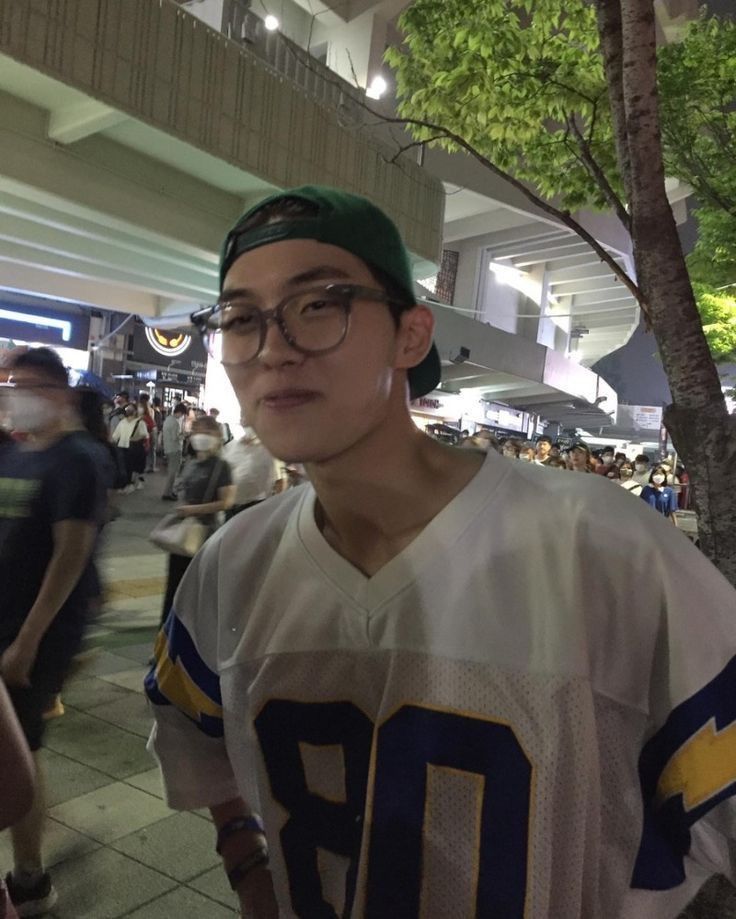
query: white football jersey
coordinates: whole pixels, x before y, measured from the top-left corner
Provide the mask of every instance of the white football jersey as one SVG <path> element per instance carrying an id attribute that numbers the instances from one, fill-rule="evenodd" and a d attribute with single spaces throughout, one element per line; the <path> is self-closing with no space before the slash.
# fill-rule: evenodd
<path id="1" fill-rule="evenodd" d="M 627 919 L 675 917 L 714 870 L 731 871 L 728 842 L 736 837 L 736 592 L 671 523 L 600 476 L 571 475 L 510 461 L 490 452 L 480 472 L 405 550 L 369 579 L 332 549 L 314 524 L 315 492 L 307 485 L 242 513 L 209 540 L 183 579 L 146 685 L 157 718 L 150 745 L 161 763 L 168 801 L 175 809 L 212 806 L 241 794 L 265 822 L 281 916 L 309 919 L 344 916 L 369 919 Z"/>

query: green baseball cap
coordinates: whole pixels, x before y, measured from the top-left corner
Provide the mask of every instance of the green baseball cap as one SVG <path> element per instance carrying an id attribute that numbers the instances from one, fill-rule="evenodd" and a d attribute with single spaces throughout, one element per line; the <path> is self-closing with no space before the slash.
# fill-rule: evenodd
<path id="1" fill-rule="evenodd" d="M 243 254 L 264 245 L 291 239 L 310 239 L 342 248 L 389 277 L 401 292 L 408 310 L 416 301 L 409 256 L 398 229 L 387 215 L 366 198 L 336 189 L 322 186 L 302 186 L 275 194 L 265 199 L 242 215 L 226 237 L 220 258 L 220 290 L 231 265 Z M 411 398 L 415 399 L 435 389 L 441 379 L 441 363 L 434 343 L 422 362 L 408 371 Z M 303 211 L 291 216 L 284 215 L 254 226 L 247 226 L 259 211 L 282 200 L 304 202 Z"/>

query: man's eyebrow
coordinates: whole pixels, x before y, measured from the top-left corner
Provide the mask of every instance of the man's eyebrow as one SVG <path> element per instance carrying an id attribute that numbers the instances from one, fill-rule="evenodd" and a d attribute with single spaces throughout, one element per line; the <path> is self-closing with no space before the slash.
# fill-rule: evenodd
<path id="1" fill-rule="evenodd" d="M 339 267 L 327 265 L 322 265 L 302 272 L 288 279 L 285 283 L 284 287 L 294 287 L 315 281 L 331 279 L 341 280 L 346 279 L 351 279 L 351 274 Z M 239 298 L 258 298 L 258 294 L 251 289 L 243 287 L 236 288 L 225 288 L 220 295 L 220 302 Z"/>

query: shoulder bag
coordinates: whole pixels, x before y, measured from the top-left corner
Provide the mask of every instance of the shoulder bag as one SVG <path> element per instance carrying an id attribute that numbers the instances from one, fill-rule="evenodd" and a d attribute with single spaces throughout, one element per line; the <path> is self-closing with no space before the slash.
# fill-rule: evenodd
<path id="1" fill-rule="evenodd" d="M 210 528 L 206 525 L 196 516 L 181 517 L 173 513 L 165 516 L 154 528 L 149 535 L 149 540 L 155 545 L 171 554 L 192 557 L 197 553 L 210 534 Z M 210 503 L 214 495 L 214 489 L 223 462 L 218 458 L 213 468 L 204 497 L 201 503 L 205 504 Z"/>

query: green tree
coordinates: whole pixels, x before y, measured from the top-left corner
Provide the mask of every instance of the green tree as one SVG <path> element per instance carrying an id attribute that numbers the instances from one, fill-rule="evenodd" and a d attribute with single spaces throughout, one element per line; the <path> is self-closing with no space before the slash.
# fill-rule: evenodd
<path id="1" fill-rule="evenodd" d="M 674 400 L 664 416 L 670 433 L 694 480 L 702 547 L 724 574 L 736 585 L 736 483 L 729 457 L 736 453 L 736 420 L 729 416 L 703 328 L 664 183 L 665 165 L 671 170 L 676 151 L 663 148 L 658 96 L 656 29 L 652 0 L 416 0 L 400 18 L 405 43 L 386 55 L 397 76 L 400 121 L 408 126 L 416 142 L 434 143 L 466 151 L 586 240 L 637 298 L 654 333 Z M 625 274 L 573 216 L 582 205 L 611 208 L 631 235 L 637 281 Z M 692 183 L 703 177 L 710 191 L 721 198 L 730 188 L 711 170 L 685 169 L 684 153 L 703 155 L 709 146 L 718 158 L 732 134 L 713 145 L 699 136 L 714 127 L 704 122 L 681 147 L 683 167 L 674 173 Z M 726 114 L 736 85 L 725 66 L 718 71 Z M 669 79 L 683 91 L 682 61 L 671 61 Z M 703 19 L 697 38 L 705 48 L 717 26 Z M 701 215 L 701 230 L 715 232 L 720 217 Z M 703 61 L 702 51 L 683 59 L 706 80 L 707 70 L 690 61 Z M 709 303 L 710 314 L 720 326 L 724 303 Z M 703 204 L 725 214 L 724 208 L 699 192 Z M 702 283 L 715 288 L 713 276 Z M 733 176 L 733 162 L 725 162 Z"/>
<path id="2" fill-rule="evenodd" d="M 706 336 L 716 362 L 736 360 L 736 24 L 732 20 L 702 16 L 690 25 L 682 41 L 661 48 L 658 55 L 658 73 L 660 89 L 664 159 L 667 172 L 688 183 L 694 190 L 697 200 L 698 241 L 687 261 Z"/>

